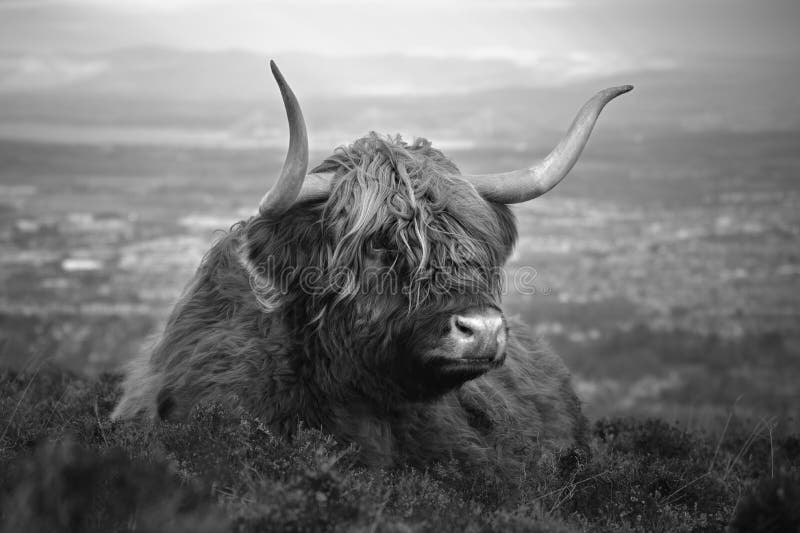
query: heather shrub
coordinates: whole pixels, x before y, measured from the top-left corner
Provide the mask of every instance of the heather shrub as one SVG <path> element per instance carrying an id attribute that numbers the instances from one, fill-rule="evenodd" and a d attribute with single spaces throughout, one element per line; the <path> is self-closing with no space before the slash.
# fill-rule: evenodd
<path id="1" fill-rule="evenodd" d="M 366 469 L 357 463 L 357 449 L 337 442 L 328 434 L 299 424 L 291 439 L 279 438 L 254 417 L 213 404 L 198 407 L 186 423 L 110 422 L 107 417 L 119 395 L 119 376 L 107 374 L 92 380 L 47 366 L 33 372 L 0 371 L 0 516 L 3 531 L 394 531 L 725 531 L 796 531 L 800 525 L 800 438 L 763 421 L 730 420 L 723 433 L 689 432 L 664 420 L 606 419 L 595 422 L 589 451 L 575 448 L 555 457 L 536 458 L 514 484 L 476 473 L 456 462 L 432 464 L 427 468 Z"/>

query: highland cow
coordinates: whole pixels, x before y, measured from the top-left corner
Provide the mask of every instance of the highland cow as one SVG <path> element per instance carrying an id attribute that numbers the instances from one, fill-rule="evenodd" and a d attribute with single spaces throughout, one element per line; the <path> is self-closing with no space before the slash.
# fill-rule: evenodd
<path id="1" fill-rule="evenodd" d="M 260 202 L 258 215 L 234 225 L 209 251 L 173 311 L 155 347 L 132 363 L 114 419 L 129 418 L 143 413 L 154 419 L 184 419 L 195 406 L 206 401 L 229 402 L 257 416 L 275 432 L 289 436 L 299 423 L 329 431 L 341 441 L 358 444 L 363 461 L 368 465 L 422 464 L 453 459 L 498 472 L 512 472 L 541 454 L 586 444 L 586 423 L 563 362 L 540 341 L 530 338 L 524 325 L 506 319 L 501 309 L 502 276 L 497 275 L 515 245 L 518 230 L 508 204 L 529 201 L 553 188 L 575 164 L 605 103 L 631 89 L 630 85 L 603 90 L 586 103 L 558 147 L 535 167 L 500 174 L 463 176 L 453 162 L 423 138 L 411 143 L 372 134 L 338 150 L 307 175 L 308 151 L 305 125 L 298 101 L 275 65 L 271 63 L 290 123 L 290 146 L 280 177 Z"/>

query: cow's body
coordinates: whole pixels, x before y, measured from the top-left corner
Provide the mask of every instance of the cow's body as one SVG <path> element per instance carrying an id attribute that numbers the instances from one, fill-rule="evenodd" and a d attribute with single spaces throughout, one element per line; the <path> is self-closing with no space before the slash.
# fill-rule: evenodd
<path id="1" fill-rule="evenodd" d="M 505 364 L 435 399 L 379 405 L 371 401 L 340 401 L 319 385 L 325 378 L 325 368 L 296 368 L 298 346 L 285 331 L 281 318 L 265 313 L 254 295 L 247 266 L 241 263 L 241 245 L 246 223 L 241 223 L 216 243 L 204 259 L 194 279 L 167 322 L 165 332 L 153 349 L 133 362 L 125 387 L 126 393 L 115 414 L 125 419 L 142 410 L 154 418 L 160 414 L 181 420 L 190 408 L 204 401 L 230 402 L 257 416 L 276 432 L 288 436 L 300 421 L 311 427 L 320 427 L 346 442 L 359 444 L 365 462 L 376 465 L 417 464 L 453 458 L 510 472 L 543 451 L 554 451 L 585 443 L 586 424 L 564 363 L 547 346 L 525 334 L 525 325 L 512 323 Z"/>
<path id="2" fill-rule="evenodd" d="M 301 423 L 329 431 L 341 440 L 359 445 L 365 462 L 372 465 L 421 464 L 452 458 L 510 475 L 544 452 L 585 444 L 586 424 L 562 361 L 540 343 L 529 338 L 524 325 L 508 322 L 501 309 L 502 277 L 498 275 L 517 242 L 516 222 L 507 204 L 530 200 L 552 188 L 574 165 L 604 104 L 630 89 L 629 85 L 601 91 L 583 107 L 564 139 L 542 163 L 528 169 L 495 175 L 467 176 L 423 138 L 408 145 L 400 139 L 372 134 L 339 149 L 309 174 L 306 130 L 299 104 L 274 64 L 290 124 L 290 147 L 280 177 L 259 204 L 259 214 L 234 226 L 207 254 L 151 353 L 143 354 L 133 365 L 113 417 L 129 418 L 141 413 L 164 419 L 185 418 L 194 406 L 206 401 L 229 402 L 248 410 L 280 434 L 288 435 Z"/>

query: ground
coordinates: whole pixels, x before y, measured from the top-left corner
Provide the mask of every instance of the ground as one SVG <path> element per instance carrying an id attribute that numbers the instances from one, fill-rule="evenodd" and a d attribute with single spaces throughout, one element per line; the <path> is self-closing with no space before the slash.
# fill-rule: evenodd
<path id="1" fill-rule="evenodd" d="M 691 431 L 658 419 L 600 419 L 593 426 L 590 457 L 575 451 L 529 467 L 517 480 L 478 478 L 464 464 L 433 464 L 427 469 L 369 470 L 355 464 L 355 450 L 314 429 L 301 427 L 291 442 L 272 435 L 257 419 L 233 416 L 214 404 L 198 409 L 188 424 L 111 423 L 107 417 L 119 394 L 120 376 L 109 373 L 90 379 L 47 365 L 29 372 L 0 371 L 0 473 L 0 521 L 3 532 L 50 531 L 532 531 L 723 531 L 800 531 L 800 435 L 785 434 L 765 420 L 754 422 L 731 417 L 718 433 Z"/>

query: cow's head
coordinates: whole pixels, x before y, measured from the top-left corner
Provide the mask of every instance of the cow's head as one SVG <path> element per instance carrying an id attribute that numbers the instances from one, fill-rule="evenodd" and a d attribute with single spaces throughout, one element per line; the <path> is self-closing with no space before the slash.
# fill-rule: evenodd
<path id="1" fill-rule="evenodd" d="M 528 201 L 556 186 L 576 162 L 605 103 L 632 88 L 628 86 L 605 89 L 584 105 L 565 137 L 551 154 L 532 168 L 492 175 L 462 175 L 452 162 L 422 138 L 409 145 L 398 138 L 383 138 L 373 133 L 336 152 L 308 174 L 308 146 L 305 125 L 298 101 L 274 63 L 270 64 L 282 94 L 290 126 L 290 146 L 280 177 L 259 203 L 259 215 L 246 226 L 246 258 L 251 270 L 253 290 L 264 308 L 279 313 L 294 342 L 298 368 L 331 385 L 328 392 L 386 398 L 423 399 L 439 395 L 504 363 L 508 327 L 500 307 L 501 269 L 516 242 L 516 224 L 507 204 Z"/>

